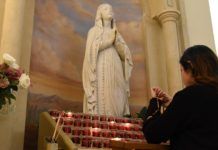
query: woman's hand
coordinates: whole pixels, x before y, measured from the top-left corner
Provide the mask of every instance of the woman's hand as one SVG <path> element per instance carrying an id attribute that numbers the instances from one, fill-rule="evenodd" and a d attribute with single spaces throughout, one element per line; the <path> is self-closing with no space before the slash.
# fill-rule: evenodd
<path id="1" fill-rule="evenodd" d="M 153 87 L 155 88 L 151 88 L 151 94 L 153 98 L 157 98 L 162 102 L 165 104 L 166 103 L 171 102 L 172 98 L 167 94 L 159 88 L 157 87 Z"/>
<path id="2" fill-rule="evenodd" d="M 105 28 L 103 32 L 103 36 L 102 43 L 99 48 L 99 50 L 103 50 L 112 46 L 114 43 L 116 35 L 116 29 L 115 28 L 111 29 L 107 29 Z"/>

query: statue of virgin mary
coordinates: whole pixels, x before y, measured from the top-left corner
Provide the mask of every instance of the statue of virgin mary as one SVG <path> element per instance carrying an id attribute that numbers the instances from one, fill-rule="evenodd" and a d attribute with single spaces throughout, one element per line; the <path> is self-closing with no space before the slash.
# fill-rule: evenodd
<path id="1" fill-rule="evenodd" d="M 89 30 L 87 39 L 85 56 L 83 66 L 83 87 L 85 92 L 83 106 L 83 112 L 87 113 L 105 115 L 121 116 L 125 115 L 130 114 L 129 109 L 128 98 L 130 94 L 129 82 L 133 65 L 132 59 L 130 51 L 118 30 L 117 30 L 111 5 L 107 4 L 102 4 L 98 7 L 95 21 L 95 25 Z"/>

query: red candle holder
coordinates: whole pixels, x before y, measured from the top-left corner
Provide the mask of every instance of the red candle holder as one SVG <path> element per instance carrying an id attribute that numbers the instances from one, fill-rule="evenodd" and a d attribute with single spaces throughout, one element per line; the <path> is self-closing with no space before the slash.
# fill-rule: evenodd
<path id="1" fill-rule="evenodd" d="M 71 139 L 73 143 L 78 144 L 80 144 L 80 137 L 78 136 L 73 136 Z"/>
<path id="2" fill-rule="evenodd" d="M 119 117 L 116 117 L 115 120 L 116 123 L 122 123 L 123 122 L 123 118 Z"/>
<path id="3" fill-rule="evenodd" d="M 130 123 L 135 124 L 136 120 L 135 122 L 136 119 L 130 119 Z"/>
<path id="4" fill-rule="evenodd" d="M 107 121 L 107 116 L 106 115 L 102 115 L 101 117 L 100 115 L 100 121 Z"/>
<path id="5" fill-rule="evenodd" d="M 110 148 L 110 140 L 104 140 L 102 141 L 103 147 L 104 148 Z"/>
<path id="6" fill-rule="evenodd" d="M 145 135 L 141 132 L 136 132 L 136 134 L 135 135 L 137 139 L 145 139 L 144 136 Z"/>
<path id="7" fill-rule="evenodd" d="M 56 110 L 50 110 L 48 111 L 50 115 L 54 117 L 58 117 L 60 113 L 60 111 Z"/>
<path id="8" fill-rule="evenodd" d="M 73 128 L 72 131 L 72 135 L 79 136 L 81 134 L 81 130 L 78 128 Z"/>
<path id="9" fill-rule="evenodd" d="M 131 137 L 131 133 L 130 132 L 126 132 L 125 137 L 127 139 L 129 139 Z"/>
<path id="10" fill-rule="evenodd" d="M 117 125 L 116 122 L 112 121 L 110 122 L 109 123 L 109 129 L 113 130 L 117 129 Z"/>
<path id="11" fill-rule="evenodd" d="M 103 129 L 108 129 L 109 126 L 107 122 L 101 122 L 100 124 L 100 128 Z"/>
<path id="12" fill-rule="evenodd" d="M 133 125 L 132 127 L 132 131 L 141 131 L 142 129 L 142 127 L 138 125 Z"/>
<path id="13" fill-rule="evenodd" d="M 115 117 L 111 116 L 109 116 L 108 119 L 109 122 L 114 121 L 115 121 Z"/>
<path id="14" fill-rule="evenodd" d="M 77 127 L 81 127 L 82 123 L 82 121 L 77 119 L 77 120 L 74 121 L 74 126 Z"/>
<path id="15" fill-rule="evenodd" d="M 83 118 L 83 114 L 81 113 L 75 113 L 74 115 L 75 119 L 82 119 Z"/>
<path id="16" fill-rule="evenodd" d="M 99 120 L 99 115 L 93 115 L 92 118 L 92 120 Z"/>
<path id="17" fill-rule="evenodd" d="M 133 131 L 131 131 L 132 133 L 131 139 L 137 139 L 137 132 Z"/>
<path id="18" fill-rule="evenodd" d="M 118 124 L 117 127 L 118 130 L 124 130 L 124 125 L 122 124 Z"/>
<path id="19" fill-rule="evenodd" d="M 100 128 L 100 122 L 98 121 L 92 121 L 92 128 Z"/>
<path id="20" fill-rule="evenodd" d="M 66 133 L 71 133 L 71 127 L 69 126 L 65 126 L 61 129 Z"/>
<path id="21" fill-rule="evenodd" d="M 135 124 L 137 124 L 141 126 L 143 126 L 143 120 L 141 119 L 136 119 L 135 122 Z"/>
<path id="22" fill-rule="evenodd" d="M 102 130 L 101 133 L 102 133 L 102 137 L 106 138 L 110 138 L 111 136 L 111 131 L 109 130 Z"/>
<path id="23" fill-rule="evenodd" d="M 91 132 L 89 128 L 84 128 L 82 131 L 82 135 L 86 136 L 90 136 L 91 134 Z"/>
<path id="24" fill-rule="evenodd" d="M 135 133 L 133 132 L 129 132 L 131 131 L 127 132 L 126 132 L 125 136 L 128 140 L 128 138 L 133 139 L 137 138 L 135 137 Z"/>
<path id="25" fill-rule="evenodd" d="M 92 141 L 92 147 L 99 148 L 103 147 L 102 146 L 102 144 L 101 140 L 96 140 L 98 139 Z"/>
<path id="26" fill-rule="evenodd" d="M 95 137 L 100 137 L 101 133 L 101 129 L 97 128 L 93 128 L 92 131 L 92 136 Z"/>
<path id="27" fill-rule="evenodd" d="M 63 120 L 62 118 L 63 121 L 60 120 L 60 122 L 64 122 L 64 125 L 73 125 L 73 120 L 70 118 L 65 119 Z"/>
<path id="28" fill-rule="evenodd" d="M 124 126 L 124 130 L 129 131 L 131 131 L 132 126 L 133 125 L 129 123 L 125 123 Z"/>
<path id="29" fill-rule="evenodd" d="M 113 138 L 117 137 L 117 133 L 114 129 L 112 132 L 111 130 L 111 137 Z"/>
<path id="30" fill-rule="evenodd" d="M 124 134 L 127 134 L 123 131 L 117 131 L 117 137 L 121 138 L 125 138 L 127 136 Z"/>
<path id="31" fill-rule="evenodd" d="M 83 123 L 83 127 L 91 127 L 92 125 L 91 120 L 83 120 L 82 125 Z"/>
<path id="32" fill-rule="evenodd" d="M 91 138 L 87 138 L 85 137 L 82 139 L 81 146 L 86 147 L 91 147 L 91 142 L 92 142 Z"/>
<path id="33" fill-rule="evenodd" d="M 70 112 L 65 112 L 64 115 L 64 117 L 72 118 L 73 117 L 73 113 L 69 111 Z"/>
<path id="34" fill-rule="evenodd" d="M 123 118 L 123 123 L 131 123 L 130 118 Z"/>
<path id="35" fill-rule="evenodd" d="M 84 114 L 83 117 L 83 119 L 91 119 L 91 115 L 89 114 Z"/>

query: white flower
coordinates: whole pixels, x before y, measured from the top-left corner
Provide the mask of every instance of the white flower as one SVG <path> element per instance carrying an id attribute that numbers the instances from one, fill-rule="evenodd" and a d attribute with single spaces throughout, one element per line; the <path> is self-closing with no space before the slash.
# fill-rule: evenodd
<path id="1" fill-rule="evenodd" d="M 15 63 L 14 63 L 10 66 L 15 69 L 19 69 L 19 65 Z"/>
<path id="2" fill-rule="evenodd" d="M 30 80 L 29 76 L 24 73 L 23 73 L 20 78 L 19 81 L 19 85 L 23 88 L 28 88 L 30 84 Z"/>
<path id="3" fill-rule="evenodd" d="M 3 56 L 3 62 L 8 65 L 10 66 L 16 62 L 16 59 L 12 57 L 12 56 L 7 53 L 4 53 Z"/>

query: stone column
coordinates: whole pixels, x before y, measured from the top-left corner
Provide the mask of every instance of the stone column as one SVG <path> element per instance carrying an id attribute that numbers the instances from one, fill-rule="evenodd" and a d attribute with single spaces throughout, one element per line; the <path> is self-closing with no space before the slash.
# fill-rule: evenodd
<path id="1" fill-rule="evenodd" d="M 13 57 L 15 57 L 17 60 L 18 65 L 20 61 L 20 56 L 21 50 L 20 52 L 22 39 L 23 29 L 23 25 L 25 6 L 26 0 L 6 0 L 5 3 L 5 8 L 3 21 L 2 30 L 1 43 L 1 48 L 0 55 L 1 57 L 4 52 L 10 53 Z"/>
<path id="2" fill-rule="evenodd" d="M 14 57 L 16 58 L 18 64 L 20 65 L 21 56 L 22 52 L 21 50 L 23 37 L 24 23 L 24 15 L 26 0 L 5 0 L 4 6 L 4 10 L 1 25 L 2 29 L 0 41 L 0 60 L 2 63 L 2 54 L 6 52 L 10 54 Z M 21 114 L 15 110 L 16 111 L 4 116 L 0 116 L 0 123 L 1 121 L 0 128 L 0 143 L 1 147 L 0 149 L 11 150 L 15 149 L 19 150 L 23 149 L 24 125 L 25 126 L 23 122 L 21 125 L 20 120 L 25 123 L 25 116 L 18 115 Z M 18 109 L 21 105 L 21 100 L 24 100 L 23 99 L 18 92 L 16 98 L 17 107 Z M 22 109 L 26 109 L 26 106 L 25 108 Z"/>
<path id="3" fill-rule="evenodd" d="M 179 60 L 180 54 L 179 49 L 179 45 L 177 31 L 177 20 L 180 14 L 177 10 L 172 9 L 168 9 L 163 11 L 157 16 L 159 21 L 161 22 L 163 34 L 163 39 L 165 43 L 165 49 L 164 47 L 166 62 L 167 78 L 168 90 L 170 95 L 172 96 L 174 95 L 176 91 L 180 90 L 182 87 L 182 82 L 180 69 Z"/>
<path id="4" fill-rule="evenodd" d="M 5 0 L 0 0 L 0 42 L 1 40 L 2 30 L 3 20 L 4 16 L 5 4 Z"/>

